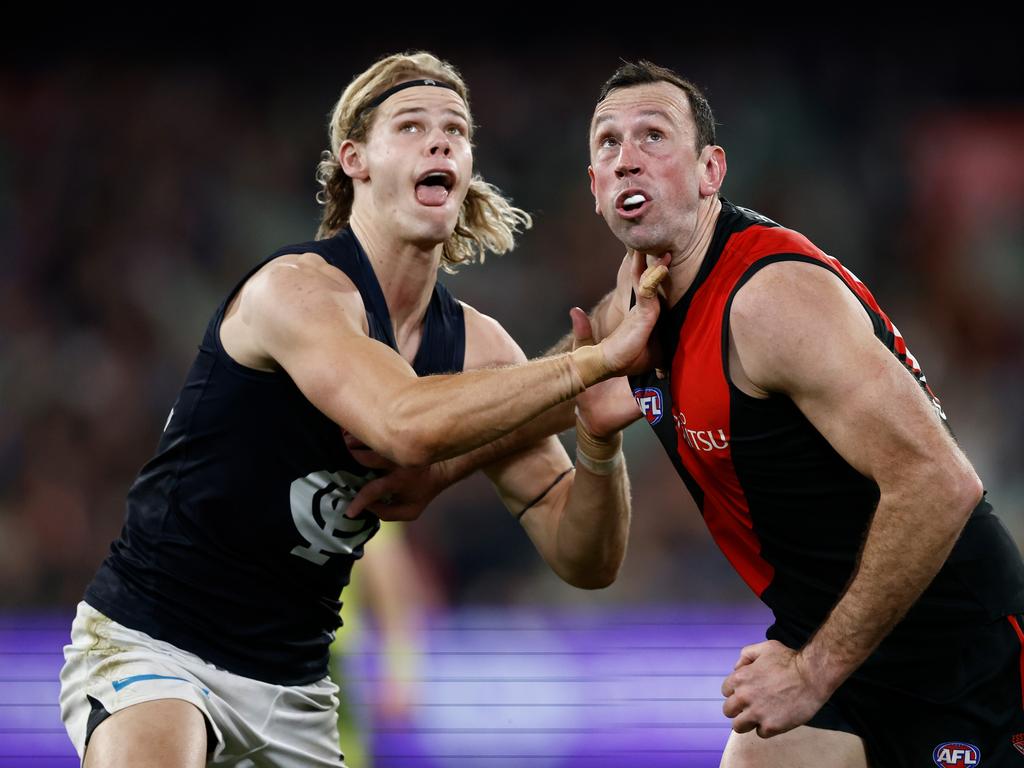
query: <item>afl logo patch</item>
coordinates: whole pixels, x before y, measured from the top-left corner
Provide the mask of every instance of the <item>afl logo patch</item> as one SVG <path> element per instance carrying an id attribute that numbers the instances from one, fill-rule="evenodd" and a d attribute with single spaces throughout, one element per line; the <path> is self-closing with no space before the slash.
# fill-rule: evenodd
<path id="1" fill-rule="evenodd" d="M 649 424 L 653 426 L 657 424 L 661 419 L 663 415 L 663 399 L 660 389 L 651 387 L 653 388 L 638 388 L 634 390 L 634 396 L 640 408 Z"/>
<path id="2" fill-rule="evenodd" d="M 970 768 L 980 764 L 980 752 L 976 746 L 960 742 L 947 742 L 937 746 L 933 753 L 933 762 L 940 768 Z"/>
<path id="3" fill-rule="evenodd" d="M 1019 733 L 1012 737 L 1011 743 L 1015 748 L 1019 752 L 1024 756 L 1024 733 Z"/>

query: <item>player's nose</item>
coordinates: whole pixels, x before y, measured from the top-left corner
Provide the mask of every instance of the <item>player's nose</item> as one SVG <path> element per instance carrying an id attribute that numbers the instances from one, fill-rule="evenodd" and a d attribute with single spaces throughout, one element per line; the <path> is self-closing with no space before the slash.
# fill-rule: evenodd
<path id="1" fill-rule="evenodd" d="M 442 129 L 434 129 L 431 134 L 429 144 L 429 151 L 432 156 L 440 155 L 447 157 L 451 152 L 451 144 L 447 135 Z"/>
<path id="2" fill-rule="evenodd" d="M 618 178 L 623 178 L 627 176 L 634 176 L 640 174 L 642 170 L 638 151 L 628 142 L 623 142 L 620 147 L 618 161 L 615 168 L 615 173 Z"/>

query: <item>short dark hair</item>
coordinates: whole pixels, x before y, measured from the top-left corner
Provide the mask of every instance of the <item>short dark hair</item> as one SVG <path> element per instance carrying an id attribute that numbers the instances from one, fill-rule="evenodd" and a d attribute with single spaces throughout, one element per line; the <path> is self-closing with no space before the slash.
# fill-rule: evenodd
<path id="1" fill-rule="evenodd" d="M 680 88 L 687 96 L 697 131 L 696 148 L 699 153 L 704 146 L 716 144 L 715 123 L 711 108 L 704 94 L 696 85 L 680 76 L 672 70 L 652 63 L 646 60 L 635 62 L 624 62 L 603 85 L 598 97 L 598 105 L 615 89 L 660 82 L 668 82 Z"/>

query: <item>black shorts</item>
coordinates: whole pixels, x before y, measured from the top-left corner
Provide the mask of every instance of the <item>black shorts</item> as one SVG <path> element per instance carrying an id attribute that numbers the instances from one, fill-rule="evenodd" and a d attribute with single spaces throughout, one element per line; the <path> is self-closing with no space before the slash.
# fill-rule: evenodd
<path id="1" fill-rule="evenodd" d="M 1024 768 L 1024 617 L 1010 616 L 965 633 L 962 643 L 922 643 L 920 657 L 914 661 L 873 658 L 848 679 L 810 722 L 810 726 L 853 733 L 863 739 L 871 768 L 975 768 Z"/>

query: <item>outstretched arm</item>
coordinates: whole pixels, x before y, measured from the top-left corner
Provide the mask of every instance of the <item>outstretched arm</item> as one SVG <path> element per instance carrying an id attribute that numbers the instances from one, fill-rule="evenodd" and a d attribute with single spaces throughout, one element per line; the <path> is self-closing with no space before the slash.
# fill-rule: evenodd
<path id="1" fill-rule="evenodd" d="M 254 276 L 243 290 L 240 313 L 251 347 L 271 366 L 284 369 L 312 404 L 377 452 L 400 465 L 422 465 L 464 453 L 496 439 L 600 381 L 631 369 L 641 354 L 659 311 L 657 299 L 642 299 L 613 335 L 597 346 L 501 369 L 476 370 L 456 375 L 419 377 L 397 353 L 366 335 L 360 298 L 348 278 L 313 253 L 277 259 Z M 666 270 L 660 265 L 640 274 L 642 263 L 638 262 L 636 277 L 657 285 Z"/>
<path id="2" fill-rule="evenodd" d="M 518 517 L 543 558 L 564 581 L 582 588 L 600 588 L 613 582 L 624 558 L 630 518 L 629 488 L 619 433 L 594 435 L 585 423 L 577 423 L 577 460 L 574 468 L 560 442 L 551 435 L 537 441 L 537 427 L 541 436 L 548 427 L 559 433 L 576 421 L 571 409 L 560 406 L 499 441 L 463 456 L 420 470 L 397 470 L 366 485 L 345 512 L 355 517 L 369 504 L 383 519 L 409 519 L 416 516 L 442 488 L 482 465 L 509 511 Z M 520 364 L 526 359 L 521 349 L 497 322 L 466 306 L 467 346 L 466 366 Z M 576 347 L 594 342 L 585 313 L 574 309 L 573 322 Z M 591 388 L 579 398 L 582 411 L 588 408 L 587 398 L 604 399 L 601 389 L 618 383 L 616 379 Z M 633 410 L 637 409 L 627 390 Z"/>

